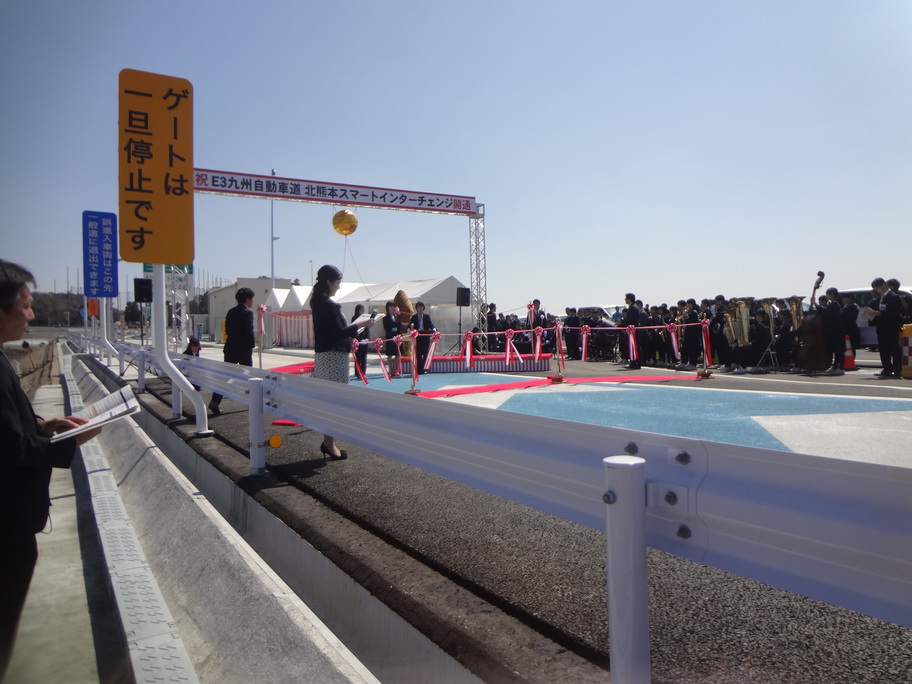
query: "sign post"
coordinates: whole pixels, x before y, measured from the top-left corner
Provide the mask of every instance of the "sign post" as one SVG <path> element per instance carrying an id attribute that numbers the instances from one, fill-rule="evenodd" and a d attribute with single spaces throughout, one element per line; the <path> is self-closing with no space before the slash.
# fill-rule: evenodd
<path id="1" fill-rule="evenodd" d="M 194 258 L 193 147 L 193 86 L 187 79 L 127 69 L 119 73 L 119 139 L 118 148 L 119 170 L 120 254 L 124 262 L 153 264 L 153 302 L 152 335 L 157 360 L 177 388 L 189 396 L 196 410 L 197 435 L 211 435 L 205 404 L 199 394 L 168 357 L 165 294 L 165 264 L 191 264 Z"/>

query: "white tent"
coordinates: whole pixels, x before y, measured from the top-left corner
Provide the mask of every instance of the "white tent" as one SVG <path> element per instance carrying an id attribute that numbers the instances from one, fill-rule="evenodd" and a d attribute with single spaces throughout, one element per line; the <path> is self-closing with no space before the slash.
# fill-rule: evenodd
<path id="1" fill-rule="evenodd" d="M 394 299 L 400 290 L 407 294 L 413 306 L 419 301 L 423 302 L 437 330 L 445 336 L 438 349 L 439 352 L 445 351 L 455 343 L 459 334 L 474 327 L 478 323 L 472 320 L 470 309 L 456 306 L 457 288 L 465 287 L 460 281 L 452 276 L 438 278 L 407 281 L 396 281 L 382 284 L 361 286 L 344 295 L 340 292 L 336 299 L 340 304 L 345 315 L 350 320 L 358 303 L 362 303 L 368 311 L 376 309 L 381 315 L 385 314 L 385 303 Z M 371 331 L 371 339 L 383 336 L 383 328 L 378 323 Z"/>
<path id="2" fill-rule="evenodd" d="M 292 285 L 280 309 L 279 310 L 283 312 L 297 312 L 309 309 L 308 305 L 308 301 L 312 287 L 308 286 Z"/>
<path id="3" fill-rule="evenodd" d="M 286 288 L 272 288 L 269 293 L 266 300 L 265 305 L 270 311 L 277 311 L 281 310 L 283 304 L 289 294 L 290 290 Z"/>
<path id="4" fill-rule="evenodd" d="M 277 289 L 269 294 L 267 305 L 271 314 L 267 323 L 267 332 L 273 341 L 274 346 L 300 348 L 313 348 L 313 328 L 309 302 L 312 286 L 291 285 L 290 289 L 282 290 Z M 353 283 L 343 283 L 337 297 L 362 287 L 371 287 Z"/>
<path id="5" fill-rule="evenodd" d="M 387 301 L 393 300 L 400 290 L 406 292 L 413 305 L 422 300 L 437 330 L 445 336 L 438 348 L 440 352 L 445 351 L 458 341 L 459 334 L 474 327 L 478 323 L 471 319 L 471 313 L 468 308 L 456 306 L 456 291 L 464 285 L 453 276 L 421 280 L 401 281 L 379 284 L 358 284 L 344 281 L 335 299 L 340 305 L 347 320 L 351 320 L 356 305 L 362 303 L 368 311 L 375 309 L 382 315 Z M 275 291 L 268 297 L 267 306 L 274 303 L 276 307 L 270 309 L 273 328 L 272 336 L 275 346 L 305 348 L 313 348 L 313 331 L 309 300 L 312 288 L 308 286 L 292 286 L 289 290 Z M 383 328 L 378 323 L 372 330 L 372 339 L 383 336 Z"/>

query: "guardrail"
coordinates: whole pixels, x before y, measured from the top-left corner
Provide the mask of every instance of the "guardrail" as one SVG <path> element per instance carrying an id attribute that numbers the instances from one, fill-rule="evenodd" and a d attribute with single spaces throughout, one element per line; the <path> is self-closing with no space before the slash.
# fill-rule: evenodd
<path id="1" fill-rule="evenodd" d="M 612 674 L 620 682 L 649 682 L 648 626 L 645 605 L 645 550 L 648 546 L 907 627 L 912 622 L 912 469 L 842 460 L 535 417 L 384 392 L 175 354 L 172 360 L 192 383 L 249 405 L 251 394 L 263 397 L 262 410 L 464 484 L 562 518 L 608 532 L 609 627 Z M 251 409 L 251 465 L 262 468 L 262 422 Z M 137 359 L 145 371 L 152 355 L 134 345 L 121 345 L 121 368 L 127 358 Z M 644 540 L 636 534 L 637 519 L 644 523 Z M 643 469 L 640 479 L 629 470 Z M 622 555 L 630 561 L 617 567 Z"/>

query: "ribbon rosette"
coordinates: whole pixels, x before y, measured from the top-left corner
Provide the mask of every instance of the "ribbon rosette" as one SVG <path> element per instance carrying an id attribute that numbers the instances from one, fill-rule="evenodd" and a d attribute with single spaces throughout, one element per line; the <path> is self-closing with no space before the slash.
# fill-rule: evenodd
<path id="1" fill-rule="evenodd" d="M 357 355 L 360 345 L 360 340 L 352 338 L 351 351 L 357 374 L 361 379 L 364 385 L 369 385 L 363 370 L 357 360 Z"/>
<path id="2" fill-rule="evenodd" d="M 673 322 L 666 325 L 666 326 L 672 346 L 674 356 L 675 360 L 680 358 L 679 345 L 678 326 Z"/>
<path id="3" fill-rule="evenodd" d="M 431 336 L 431 340 L 425 362 L 424 368 L 426 371 L 431 368 L 437 345 L 442 337 L 441 333 L 435 331 Z"/>
<path id="4" fill-rule="evenodd" d="M 466 331 L 464 334 L 464 339 L 465 343 L 464 347 L 465 359 L 465 367 L 469 369 L 472 365 L 472 341 L 474 334 L 472 331 Z"/>
<path id="5" fill-rule="evenodd" d="M 534 355 L 534 361 L 540 361 L 542 342 L 543 330 L 541 326 L 537 326 L 533 331 L 535 340 L 533 353 Z"/>
<path id="6" fill-rule="evenodd" d="M 636 326 L 632 325 L 627 325 L 626 330 L 628 337 L 628 341 L 629 357 L 631 361 L 638 361 L 638 350 L 636 334 Z"/>
<path id="7" fill-rule="evenodd" d="M 377 338 L 375 341 L 375 348 L 378 354 L 380 363 L 381 370 L 384 377 L 387 381 L 391 381 L 391 377 L 387 368 L 384 360 L 382 351 L 384 346 L 384 340 L 381 338 Z"/>
<path id="8" fill-rule="evenodd" d="M 515 335 L 515 331 L 513 329 L 509 329 L 504 333 L 505 337 L 505 363 L 507 364 L 511 363 L 511 356 L 515 356 L 517 362 L 523 363 L 522 358 L 515 346 L 513 339 Z"/>
<path id="9" fill-rule="evenodd" d="M 582 348 L 581 355 L 582 361 L 588 361 L 588 348 L 589 340 L 591 333 L 591 326 L 587 325 L 584 325 L 580 327 L 582 338 L 582 342 L 581 346 Z"/>

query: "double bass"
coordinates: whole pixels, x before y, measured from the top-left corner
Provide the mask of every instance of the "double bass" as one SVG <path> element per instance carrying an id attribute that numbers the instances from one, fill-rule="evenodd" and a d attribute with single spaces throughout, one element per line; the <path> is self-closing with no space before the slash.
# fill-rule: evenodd
<path id="1" fill-rule="evenodd" d="M 798 364 L 800 368 L 810 372 L 824 371 L 829 366 L 830 356 L 824 335 L 824 323 L 822 314 L 816 301 L 816 294 L 824 278 L 824 272 L 819 270 L 810 299 L 810 309 L 804 316 L 799 328 L 799 334 L 800 346 L 798 352 Z"/>

